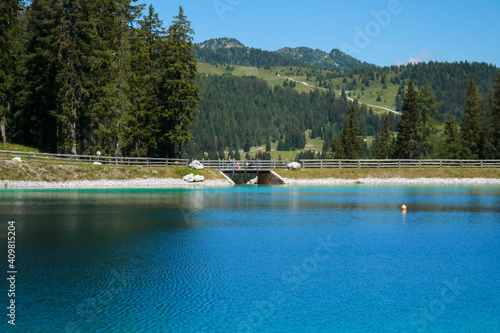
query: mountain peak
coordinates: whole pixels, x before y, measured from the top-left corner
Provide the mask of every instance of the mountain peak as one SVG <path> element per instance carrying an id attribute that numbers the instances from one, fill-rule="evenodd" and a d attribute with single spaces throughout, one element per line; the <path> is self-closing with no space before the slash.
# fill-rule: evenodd
<path id="1" fill-rule="evenodd" d="M 314 49 L 306 47 L 296 47 L 294 48 L 286 47 L 275 51 L 278 53 L 302 61 L 315 67 L 333 69 L 331 68 L 349 69 L 359 67 L 367 67 L 376 66 L 359 60 L 346 54 L 338 49 L 334 49 L 329 53 L 323 51 L 318 49 Z"/>
<path id="2" fill-rule="evenodd" d="M 246 48 L 246 46 L 235 38 L 229 38 L 226 37 L 222 38 L 213 38 L 198 44 L 198 47 L 202 49 L 205 48 L 213 49 L 224 48 Z"/>

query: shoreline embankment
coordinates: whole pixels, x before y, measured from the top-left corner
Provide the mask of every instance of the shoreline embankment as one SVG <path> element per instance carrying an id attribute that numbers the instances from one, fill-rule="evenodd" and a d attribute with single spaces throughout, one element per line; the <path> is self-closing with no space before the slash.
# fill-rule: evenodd
<path id="1" fill-rule="evenodd" d="M 214 169 L 194 170 L 188 167 L 158 167 L 86 165 L 66 165 L 4 161 L 0 161 L 0 190 L 31 189 L 105 189 L 148 188 L 152 189 L 171 188 L 220 188 L 234 186 L 234 182 L 219 171 Z M 500 168 L 389 168 L 385 169 L 369 168 L 326 168 L 324 169 L 280 170 L 276 169 L 275 173 L 285 181 L 287 186 L 315 186 L 324 185 L 328 186 L 349 185 L 500 185 Z M 192 173 L 204 176 L 204 182 L 189 183 L 183 180 L 183 176 Z"/>
<path id="2" fill-rule="evenodd" d="M 225 179 L 210 179 L 197 183 L 189 183 L 181 179 L 167 178 L 149 178 L 147 179 L 105 180 L 77 180 L 49 182 L 50 181 L 18 181 L 0 180 L 0 190 L 46 189 L 158 189 L 174 189 L 181 188 L 190 189 L 213 188 L 225 188 L 235 186 Z M 374 186 L 381 185 L 462 185 L 500 185 L 500 179 L 488 178 L 388 178 L 385 179 L 377 178 L 342 179 L 334 178 L 312 179 L 295 179 L 283 178 L 286 182 L 285 186 L 338 186 L 361 185 L 370 185 Z"/>

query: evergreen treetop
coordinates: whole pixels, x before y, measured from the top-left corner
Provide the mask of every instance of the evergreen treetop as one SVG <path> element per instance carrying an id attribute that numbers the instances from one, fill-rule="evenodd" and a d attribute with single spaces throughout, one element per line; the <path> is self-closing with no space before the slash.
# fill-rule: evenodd
<path id="1" fill-rule="evenodd" d="M 481 153 L 483 136 L 483 121 L 482 102 L 477 87 L 471 79 L 468 85 L 465 97 L 464 113 L 463 113 L 461 130 L 462 148 L 463 146 L 462 155 L 462 159 L 478 159 Z"/>
<path id="2" fill-rule="evenodd" d="M 412 81 L 410 79 L 403 103 L 401 120 L 399 123 L 399 130 L 397 138 L 396 151 L 397 157 L 405 159 L 412 159 L 418 156 L 421 141 L 420 128 L 418 100 L 418 94 Z"/>

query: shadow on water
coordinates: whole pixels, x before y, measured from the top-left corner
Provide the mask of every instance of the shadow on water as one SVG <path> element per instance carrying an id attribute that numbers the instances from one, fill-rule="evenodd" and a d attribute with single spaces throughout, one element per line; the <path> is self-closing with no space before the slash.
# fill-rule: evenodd
<path id="1" fill-rule="evenodd" d="M 61 190 L 57 191 L 30 191 L 6 192 L 0 193 L 0 220 L 15 220 L 18 232 L 24 236 L 17 241 L 24 243 L 46 247 L 85 247 L 89 244 L 104 243 L 119 239 L 125 236 L 143 233 L 157 228 L 196 228 L 196 222 L 192 218 L 195 213 L 203 209 L 213 197 L 202 191 L 172 190 Z"/>

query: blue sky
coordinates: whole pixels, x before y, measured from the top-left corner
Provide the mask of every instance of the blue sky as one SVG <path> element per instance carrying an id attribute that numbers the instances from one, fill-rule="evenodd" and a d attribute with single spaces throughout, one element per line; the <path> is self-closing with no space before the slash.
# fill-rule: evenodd
<path id="1" fill-rule="evenodd" d="M 292 47 L 305 46 L 329 52 L 332 48 L 338 48 L 359 59 L 382 66 L 419 61 L 475 61 L 491 63 L 500 67 L 500 0 L 347 0 L 342 1 L 336 0 L 185 0 L 169 1 L 161 0 L 147 1 L 139 0 L 139 3 L 152 3 L 167 27 L 178 12 L 178 8 L 181 4 L 195 31 L 195 42 L 201 42 L 211 38 L 224 37 L 232 37 L 239 40 L 247 46 L 273 51 L 286 46 Z"/>

